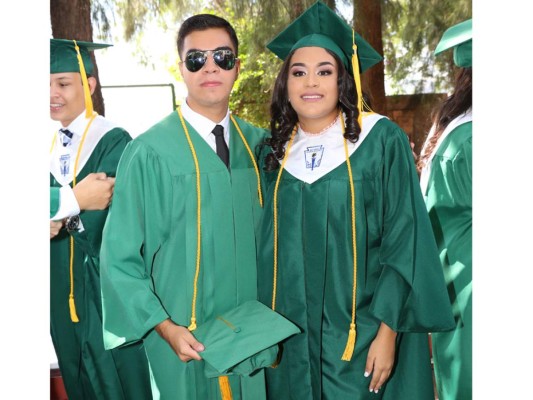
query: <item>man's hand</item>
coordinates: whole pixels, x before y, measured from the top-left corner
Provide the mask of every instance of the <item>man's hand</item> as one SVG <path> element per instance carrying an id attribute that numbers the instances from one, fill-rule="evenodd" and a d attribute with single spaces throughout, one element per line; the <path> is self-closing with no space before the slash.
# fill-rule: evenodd
<path id="1" fill-rule="evenodd" d="M 81 210 L 102 210 L 108 207 L 111 201 L 113 193 L 115 181 L 115 178 L 107 177 L 105 173 L 101 172 L 99 173 L 91 173 L 78 183 L 77 183 L 73 189 L 74 194 Z"/>
<path id="2" fill-rule="evenodd" d="M 54 221 L 50 220 L 50 239 L 54 238 L 59 232 L 63 226 L 63 222 L 65 221 Z"/>
<path id="3" fill-rule="evenodd" d="M 174 324 L 169 318 L 159 324 L 155 328 L 156 332 L 167 342 L 182 361 L 187 362 L 193 359 L 198 360 L 202 359 L 198 352 L 204 351 L 204 346 L 196 340 L 189 330 L 185 327 Z"/>

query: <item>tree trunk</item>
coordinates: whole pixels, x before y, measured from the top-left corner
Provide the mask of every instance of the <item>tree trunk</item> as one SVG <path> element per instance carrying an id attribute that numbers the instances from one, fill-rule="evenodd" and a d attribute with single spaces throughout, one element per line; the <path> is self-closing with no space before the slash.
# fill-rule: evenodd
<path id="1" fill-rule="evenodd" d="M 291 23 L 293 21 L 305 11 L 305 5 L 303 1 L 304 0 L 292 0 L 294 1 L 289 1 L 289 5 L 288 9 Z"/>
<path id="2" fill-rule="evenodd" d="M 52 32 L 53 37 L 59 39 L 71 39 L 90 42 L 93 41 L 93 34 L 91 18 L 91 0 L 50 0 L 50 12 Z M 91 58 L 94 66 L 93 75 L 97 81 L 97 85 L 92 97 L 94 109 L 101 115 L 105 115 L 105 111 L 101 88 L 98 77 L 98 70 L 94 55 L 94 52 L 90 52 Z"/>
<path id="3" fill-rule="evenodd" d="M 381 12 L 381 0 L 354 0 L 354 19 L 355 23 L 354 28 L 377 52 L 383 55 L 382 29 Z M 383 61 L 364 72 L 361 77 L 363 90 L 370 95 L 373 110 L 384 115 L 387 109 L 386 104 L 384 76 L 384 66 Z"/>

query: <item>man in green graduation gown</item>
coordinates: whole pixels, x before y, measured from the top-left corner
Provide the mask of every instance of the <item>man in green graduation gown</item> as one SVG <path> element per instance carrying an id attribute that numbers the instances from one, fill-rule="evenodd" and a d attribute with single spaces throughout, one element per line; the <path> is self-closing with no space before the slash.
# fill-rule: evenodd
<path id="1" fill-rule="evenodd" d="M 456 322 L 456 328 L 450 332 L 435 332 L 431 334 L 436 383 L 440 400 L 468 400 L 472 398 L 472 141 L 472 18 L 451 27 L 445 32 L 435 51 L 435 55 L 453 48 L 455 65 L 460 68 L 457 75 L 454 91 L 436 111 L 435 122 L 426 140 L 419 165 L 421 169 L 421 185 L 439 251 L 441 261 Z"/>
<path id="2" fill-rule="evenodd" d="M 97 81 L 91 75 L 93 68 L 88 51 L 109 46 L 92 43 L 58 39 L 51 39 L 50 62 L 50 114 L 52 119 L 60 122 L 61 128 L 54 134 L 50 151 L 50 213 L 51 229 L 50 252 L 50 310 L 51 334 L 63 380 L 69 399 L 102 399 L 141 400 L 150 399 L 149 371 L 144 350 L 140 345 L 118 350 L 108 351 L 104 349 L 103 339 L 99 271 L 99 255 L 102 232 L 114 183 L 113 179 L 122 151 L 131 138 L 127 132 L 94 112 L 90 95 L 94 90 Z"/>
<path id="3" fill-rule="evenodd" d="M 256 299 L 256 254 L 255 225 L 262 213 L 258 171 L 253 151 L 264 138 L 265 132 L 231 115 L 228 108 L 230 92 L 239 72 L 238 41 L 234 30 L 225 19 L 203 13 L 187 19 L 180 28 L 177 45 L 181 60 L 179 68 L 188 89 L 187 101 L 175 111 L 131 142 L 127 147 L 119 164 L 112 208 L 104 230 L 101 279 L 104 320 L 104 341 L 108 349 L 144 340 L 152 376 L 152 392 L 155 399 L 264 399 L 264 373 L 260 371 L 252 376 L 227 375 L 211 378 L 206 377 L 206 363 L 200 359 L 204 346 L 193 337 L 196 326 L 250 299 Z"/>

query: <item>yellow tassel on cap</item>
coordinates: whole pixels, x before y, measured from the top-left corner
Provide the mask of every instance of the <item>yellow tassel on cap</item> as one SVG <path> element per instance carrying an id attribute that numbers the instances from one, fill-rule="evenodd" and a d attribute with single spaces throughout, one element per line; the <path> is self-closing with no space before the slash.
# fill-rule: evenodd
<path id="1" fill-rule="evenodd" d="M 356 338 L 356 332 L 355 325 L 353 322 L 351 325 L 350 323 L 350 328 L 349 332 L 348 339 L 343 355 L 341 359 L 343 361 L 350 361 L 352 357 L 354 350 Z"/>
<path id="2" fill-rule="evenodd" d="M 357 95 L 357 99 L 358 119 L 358 124 L 362 130 L 362 92 L 361 85 L 359 64 L 357 54 L 357 46 L 355 42 L 355 33 L 352 29 L 353 35 L 353 53 L 351 61 L 352 63 L 353 72 Z"/>
<path id="3" fill-rule="evenodd" d="M 82 58 L 76 40 L 73 40 L 75 49 L 76 50 L 78 62 L 79 64 L 83 87 L 85 100 L 86 114 L 86 118 L 92 117 L 93 111 L 93 105 L 90 91 L 87 77 L 86 72 Z"/>
<path id="4" fill-rule="evenodd" d="M 219 384 L 222 400 L 232 400 L 232 396 L 231 385 L 230 387 L 228 376 L 224 375 L 225 376 L 221 376 L 218 378 Z"/>

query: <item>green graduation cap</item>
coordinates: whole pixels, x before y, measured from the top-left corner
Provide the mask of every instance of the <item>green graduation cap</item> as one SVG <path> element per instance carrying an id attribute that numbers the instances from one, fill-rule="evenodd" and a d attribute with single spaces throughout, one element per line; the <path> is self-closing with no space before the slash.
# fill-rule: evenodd
<path id="1" fill-rule="evenodd" d="M 92 75 L 94 67 L 88 52 L 112 46 L 109 44 L 104 44 L 70 40 L 60 39 L 50 39 L 50 73 L 73 72 L 80 72 L 80 67 L 75 46 L 77 45 L 83 62 L 86 73 Z"/>
<path id="2" fill-rule="evenodd" d="M 327 6 L 321 2 L 317 1 L 273 39 L 266 47 L 283 60 L 294 50 L 303 47 L 321 47 L 332 51 L 341 59 L 345 67 L 353 74 L 351 60 L 354 53 L 354 35 L 357 48 L 357 57 L 360 63 L 360 68 L 362 72 L 381 61 L 383 57 L 378 53 L 340 17 Z"/>
<path id="3" fill-rule="evenodd" d="M 340 17 L 321 1 L 317 1 L 271 41 L 266 47 L 283 60 L 294 50 L 304 47 L 319 47 L 330 50 L 339 57 L 346 68 L 353 76 L 357 92 L 357 107 L 359 111 L 358 123 L 362 128 L 362 92 L 360 80 L 360 73 L 378 63 L 382 60 L 382 56 L 378 53 Z"/>
<path id="4" fill-rule="evenodd" d="M 271 366 L 275 362 L 277 355 L 277 343 L 295 334 L 300 333 L 300 329 L 291 322 L 259 301 L 250 300 L 198 326 L 192 333 L 205 347 L 205 350 L 199 353 L 207 364 L 205 372 L 208 377 L 212 377 L 231 374 L 248 375 L 258 368 Z"/>
<path id="5" fill-rule="evenodd" d="M 454 63 L 460 67 L 472 67 L 472 19 L 469 19 L 453 26 L 446 30 L 443 35 L 435 50 L 435 56 L 448 49 L 453 48 L 454 50 Z"/>
<path id="6" fill-rule="evenodd" d="M 93 105 L 87 78 L 87 74 L 92 75 L 94 67 L 90 57 L 89 52 L 95 50 L 108 47 L 113 45 L 72 40 L 60 39 L 50 39 L 50 74 L 69 72 L 73 72 L 80 73 L 82 81 L 84 92 L 86 112 L 86 118 L 90 118 L 93 114 Z"/>

